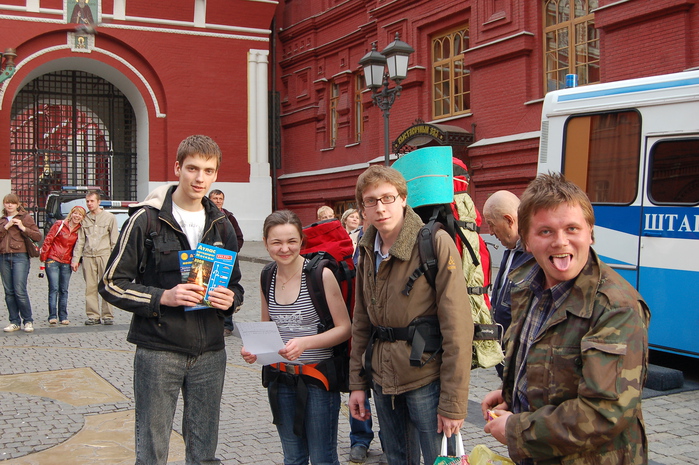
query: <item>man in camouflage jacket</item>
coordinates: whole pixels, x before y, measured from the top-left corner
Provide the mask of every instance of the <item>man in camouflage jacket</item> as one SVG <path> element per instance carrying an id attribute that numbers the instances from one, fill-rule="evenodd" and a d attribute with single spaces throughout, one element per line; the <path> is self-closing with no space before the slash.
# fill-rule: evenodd
<path id="1" fill-rule="evenodd" d="M 512 272 L 512 324 L 506 336 L 507 346 L 502 389 L 488 394 L 482 404 L 484 416 L 491 410 L 497 417 L 486 425 L 485 430 L 507 446 L 511 458 L 521 464 L 622 465 L 647 463 L 647 441 L 641 408 L 641 397 L 647 369 L 647 329 L 651 313 L 639 294 L 618 274 L 600 260 L 592 249 L 594 216 L 589 200 L 581 190 L 558 175 L 541 175 L 525 190 L 519 212 L 521 237 L 537 261 Z"/>

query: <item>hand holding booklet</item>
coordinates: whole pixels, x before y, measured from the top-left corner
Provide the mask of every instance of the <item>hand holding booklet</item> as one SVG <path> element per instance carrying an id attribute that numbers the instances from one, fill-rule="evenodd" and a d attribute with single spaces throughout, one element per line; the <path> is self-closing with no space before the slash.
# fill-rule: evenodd
<path id="1" fill-rule="evenodd" d="M 219 286 L 227 287 L 230 281 L 236 258 L 237 252 L 205 244 L 199 243 L 195 251 L 180 251 L 180 270 L 184 282 L 197 284 L 205 288 L 201 304 L 191 307 L 185 307 L 185 311 L 213 308 L 208 298 L 209 292 Z"/>
<path id="2" fill-rule="evenodd" d="M 264 321 L 260 322 L 236 322 L 235 325 L 241 336 L 245 350 L 257 356 L 256 363 L 263 365 L 268 365 L 281 362 L 288 363 L 293 363 L 283 357 L 277 352 L 286 346 L 282 340 L 276 324 L 271 321 Z"/>

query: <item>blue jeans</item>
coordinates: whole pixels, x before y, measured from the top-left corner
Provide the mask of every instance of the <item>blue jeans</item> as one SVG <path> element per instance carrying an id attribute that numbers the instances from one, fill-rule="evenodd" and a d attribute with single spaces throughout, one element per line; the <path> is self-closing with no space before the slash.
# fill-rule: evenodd
<path id="1" fill-rule="evenodd" d="M 48 295 L 49 315 L 49 320 L 58 318 L 60 322 L 68 319 L 68 313 L 67 309 L 69 284 L 72 272 L 70 263 L 61 263 L 54 260 L 47 260 L 45 263 L 45 269 L 48 282 L 49 291 Z"/>
<path id="2" fill-rule="evenodd" d="M 10 322 L 19 326 L 23 323 L 33 322 L 31 305 L 27 291 L 27 283 L 30 266 L 30 262 L 27 253 L 9 253 L 5 254 L 0 254 L 0 275 L 4 289 L 6 305 L 8 309 Z"/>
<path id="3" fill-rule="evenodd" d="M 274 382 L 278 387 L 278 411 L 279 415 L 277 428 L 282 444 L 285 465 L 308 465 L 309 459 L 313 465 L 340 465 L 337 453 L 338 420 L 341 400 L 339 392 L 330 392 L 313 385 L 308 385 L 308 396 L 305 414 L 305 431 L 302 437 L 296 436 L 293 431 L 296 405 L 296 389 L 283 383 Z M 270 402 L 275 401 L 270 398 Z"/>
<path id="4" fill-rule="evenodd" d="M 220 464 L 220 460 L 214 456 L 217 448 L 220 406 L 225 374 L 226 360 L 226 350 L 206 352 L 198 356 L 168 351 L 158 351 L 138 347 L 134 359 L 135 431 L 136 465 L 165 465 L 168 457 L 169 444 L 178 397 L 181 389 L 183 398 L 183 412 L 182 429 L 186 450 L 186 465 Z"/>
<path id="5" fill-rule="evenodd" d="M 374 434 L 372 428 L 372 417 L 364 421 L 357 420 L 349 414 L 350 434 L 350 446 L 361 445 L 368 449 L 374 437 Z M 368 394 L 365 399 L 365 410 L 371 412 L 371 406 Z"/>
<path id="6" fill-rule="evenodd" d="M 440 393 L 440 382 L 437 380 L 427 385 L 399 395 L 384 395 L 381 388 L 378 384 L 374 384 L 374 401 L 382 433 L 387 439 L 383 445 L 387 460 L 390 465 L 419 465 L 421 453 L 423 457 L 424 464 L 433 464 L 441 449 L 441 433 L 437 433 L 437 415 Z"/>

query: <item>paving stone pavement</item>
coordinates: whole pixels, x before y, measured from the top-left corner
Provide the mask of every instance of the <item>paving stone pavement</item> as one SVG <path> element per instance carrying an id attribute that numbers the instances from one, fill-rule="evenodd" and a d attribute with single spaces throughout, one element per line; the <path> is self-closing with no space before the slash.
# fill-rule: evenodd
<path id="1" fill-rule="evenodd" d="M 29 286 L 36 329 L 34 333 L 0 333 L 0 462 L 10 465 L 27 464 L 44 465 L 66 463 L 78 465 L 90 463 L 119 464 L 133 463 L 133 418 L 132 360 L 135 348 L 125 340 L 131 315 L 116 308 L 114 326 L 84 326 L 84 281 L 80 273 L 74 274 L 70 283 L 69 326 L 48 327 L 47 284 L 45 278 L 37 278 L 40 262 L 32 258 Z M 283 463 L 280 442 L 272 422 L 266 392 L 261 386 L 259 366 L 246 364 L 239 355 L 240 340 L 231 336 L 227 341 L 228 362 L 221 411 L 218 454 L 224 464 Z M 650 464 L 699 464 L 699 390 L 644 399 L 643 406 L 650 446 Z M 504 455 L 507 449 L 484 433 L 479 404 L 483 396 L 499 384 L 493 369 L 472 371 L 469 414 L 462 431 L 466 451 L 481 443 Z M 268 258 L 261 243 L 247 242 L 240 257 L 246 295 L 244 307 L 234 318 L 239 321 L 259 321 L 259 273 Z M 339 427 L 338 452 L 342 464 L 348 463 L 349 447 L 348 411 L 345 405 L 342 410 Z M 181 453 L 181 401 L 176 414 L 170 464 L 184 465 Z M 127 427 L 124 437 L 111 433 L 108 439 L 87 439 L 90 431 L 102 428 L 109 432 L 114 423 Z M 380 449 L 377 437 L 369 452 L 368 464 L 378 464 Z M 69 461 L 58 459 L 58 451 L 70 447 L 84 452 L 73 452 Z M 0 300 L 1 316 L 7 317 L 4 300 Z M 72 400 L 65 397 L 65 390 L 73 394 Z M 77 389 L 70 382 L 82 384 Z M 85 388 L 85 394 L 74 391 Z M 102 394 L 116 396 L 100 398 Z"/>

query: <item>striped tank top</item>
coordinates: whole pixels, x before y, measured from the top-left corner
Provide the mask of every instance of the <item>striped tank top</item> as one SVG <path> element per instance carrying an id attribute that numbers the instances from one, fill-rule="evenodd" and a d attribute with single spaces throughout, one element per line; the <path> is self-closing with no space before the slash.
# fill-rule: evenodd
<path id="1" fill-rule="evenodd" d="M 285 344 L 292 338 L 313 335 L 317 334 L 320 320 L 312 302 L 307 285 L 305 272 L 301 274 L 301 286 L 299 294 L 295 302 L 287 305 L 277 304 L 275 296 L 275 291 L 277 272 L 275 271 L 270 286 L 268 298 L 268 306 L 270 319 L 275 322 L 279 330 L 282 339 Z M 298 361 L 303 364 L 316 363 L 332 357 L 333 348 L 309 349 L 304 351 Z M 306 260 L 303 265 L 306 266 Z"/>

